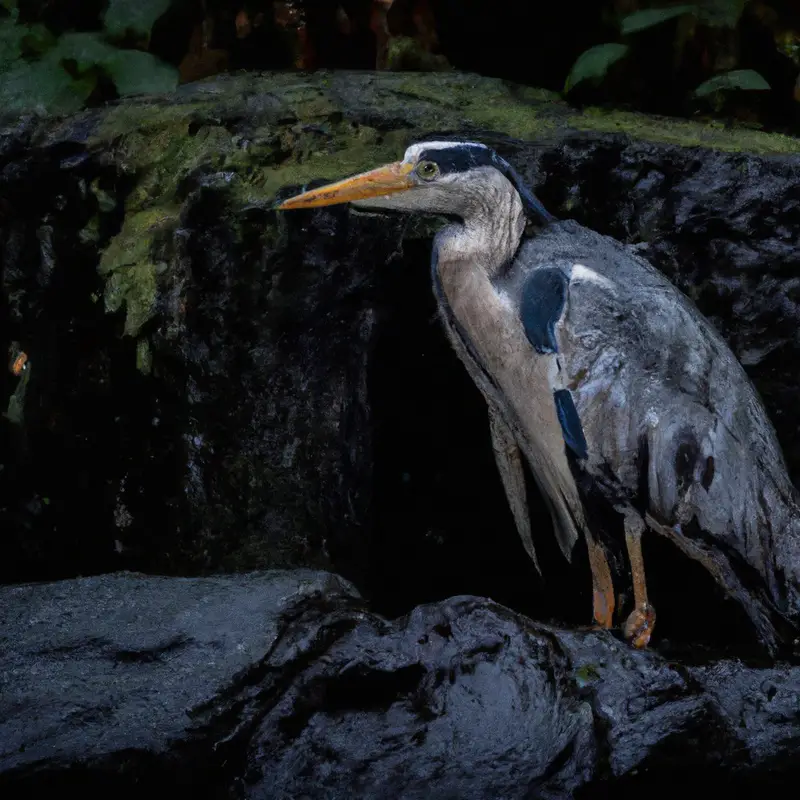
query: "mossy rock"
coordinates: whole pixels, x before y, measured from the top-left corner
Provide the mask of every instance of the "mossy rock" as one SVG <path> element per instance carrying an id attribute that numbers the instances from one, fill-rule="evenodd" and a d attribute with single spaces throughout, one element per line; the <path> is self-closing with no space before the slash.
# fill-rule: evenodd
<path id="1" fill-rule="evenodd" d="M 126 200 L 127 213 L 142 211 L 174 221 L 187 184 L 199 175 L 228 185 L 238 204 L 270 203 L 282 187 L 302 185 L 313 179 L 334 179 L 397 158 L 411 141 L 429 130 L 458 131 L 466 134 L 493 131 L 524 141 L 552 145 L 579 134 L 611 134 L 662 144 L 771 155 L 800 153 L 800 139 L 745 129 L 731 130 L 720 124 L 654 117 L 636 113 L 590 109 L 576 112 L 552 93 L 479 76 L 457 73 L 320 73 L 311 75 L 277 73 L 223 77 L 186 86 L 172 97 L 126 102 L 94 114 L 89 146 L 111 154 L 118 167 L 134 176 L 134 188 Z M 150 236 L 138 237 L 139 219 L 127 222 L 110 249 L 128 249 L 128 236 L 137 240 L 127 259 L 125 277 L 115 277 L 107 297 L 109 311 L 126 303 L 133 318 L 126 331 L 134 336 L 155 302 Z M 110 277 L 115 267 L 104 265 L 104 274 Z"/>

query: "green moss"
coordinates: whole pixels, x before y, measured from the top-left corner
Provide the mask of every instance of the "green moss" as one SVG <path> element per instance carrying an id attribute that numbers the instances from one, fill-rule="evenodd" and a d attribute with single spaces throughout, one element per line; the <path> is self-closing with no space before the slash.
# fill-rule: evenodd
<path id="1" fill-rule="evenodd" d="M 152 264 L 138 264 L 113 271 L 106 283 L 104 297 L 106 310 L 109 314 L 115 312 L 125 306 L 126 314 L 124 335 L 135 336 L 143 324 L 153 317 L 157 285 L 156 280 L 156 267 Z"/>
<path id="2" fill-rule="evenodd" d="M 313 119 L 326 118 L 341 111 L 340 107 L 330 95 L 329 91 L 313 78 L 302 82 L 289 82 L 280 93 L 280 100 L 285 110 L 283 116 L 286 116 L 286 111 L 290 111 L 299 119 Z"/>
<path id="3" fill-rule="evenodd" d="M 450 222 L 447 217 L 428 214 L 422 215 L 412 215 L 407 221 L 403 236 L 405 240 L 410 240 L 421 239 L 426 241 L 431 239 L 444 227 Z"/>
<path id="4" fill-rule="evenodd" d="M 78 233 L 79 240 L 85 244 L 96 244 L 100 239 L 100 221 L 98 216 L 93 216 L 88 220 L 86 224 Z"/>
<path id="5" fill-rule="evenodd" d="M 430 104 L 427 110 L 429 126 L 456 129 L 464 127 L 500 131 L 519 138 L 536 138 L 551 132 L 554 126 L 547 114 L 541 114 L 544 100 L 552 101 L 556 96 L 541 90 L 516 87 L 498 80 L 471 75 L 457 74 L 423 74 L 415 73 L 413 77 L 403 77 L 394 88 L 397 93 Z"/>
<path id="6" fill-rule="evenodd" d="M 543 102 L 539 93 L 535 91 L 517 91 L 497 81 L 495 86 L 491 88 L 482 85 L 470 98 L 465 110 L 471 120 L 476 126 L 502 132 L 521 139 L 537 139 L 552 134 L 557 126 L 547 102 Z"/>
<path id="7" fill-rule="evenodd" d="M 800 139 L 783 135 L 741 128 L 727 128 L 720 122 L 704 123 L 676 118 L 656 117 L 630 112 L 587 109 L 580 113 L 573 114 L 569 120 L 569 127 L 582 131 L 593 131 L 607 133 L 623 133 L 637 139 L 689 147 L 702 147 L 730 152 L 745 152 L 764 155 L 777 154 L 790 154 L 800 152 Z"/>
<path id="8" fill-rule="evenodd" d="M 702 147 L 731 152 L 747 152 L 764 155 L 800 153 L 800 139 L 743 128 L 727 128 L 721 122 L 704 122 L 646 115 L 633 112 L 609 111 L 593 108 L 582 110 L 573 109 L 556 94 L 535 88 L 519 86 L 494 79 L 457 73 L 437 74 L 417 74 L 381 78 L 388 95 L 412 97 L 419 103 L 430 103 L 432 107 L 421 109 L 422 115 L 434 128 L 436 123 L 443 128 L 471 127 L 497 130 L 522 139 L 532 140 L 575 131 L 628 134 L 633 138 L 688 147 Z"/>
<path id="9" fill-rule="evenodd" d="M 136 178 L 134 188 L 125 199 L 126 213 L 124 225 L 102 254 L 98 271 L 106 278 L 105 303 L 108 312 L 126 309 L 125 333 L 133 336 L 154 313 L 158 283 L 153 240 L 166 239 L 177 224 L 181 198 L 181 186 L 192 173 L 218 174 L 232 194 L 233 208 L 255 202 L 270 202 L 281 187 L 305 183 L 314 178 L 333 179 L 397 158 L 407 144 L 408 133 L 401 131 L 384 134 L 369 126 L 354 126 L 342 119 L 331 123 L 327 118 L 335 107 L 320 89 L 298 85 L 281 94 L 286 104 L 313 115 L 326 114 L 326 124 L 314 127 L 290 124 L 263 124 L 245 135 L 233 134 L 207 110 L 195 104 L 166 108 L 157 106 L 121 107 L 111 112 L 99 129 L 93 144 L 109 146 L 119 167 Z"/>
<path id="10" fill-rule="evenodd" d="M 261 167 L 251 174 L 243 177 L 234 187 L 241 203 L 274 198 L 279 189 L 292 185 L 301 185 L 313 179 L 331 180 L 369 169 L 381 163 L 395 161 L 402 153 L 410 140 L 410 132 L 403 130 L 381 134 L 373 128 L 363 127 L 347 130 L 345 125 L 332 127 L 333 136 L 318 136 L 305 134 L 291 135 L 291 155 L 278 164 Z"/>
<path id="11" fill-rule="evenodd" d="M 242 202 L 271 199 L 279 189 L 288 184 L 300 184 L 315 178 L 334 178 L 372 166 L 382 160 L 394 160 L 407 144 L 408 134 L 405 130 L 382 133 L 368 126 L 354 126 L 343 120 L 332 122 L 329 118 L 337 116 L 338 107 L 316 83 L 312 85 L 291 85 L 280 93 L 281 109 L 273 109 L 272 117 L 283 117 L 282 123 L 261 125 L 247 135 L 234 135 L 209 111 L 196 104 L 169 109 L 147 106 L 152 116 L 142 113 L 143 109 L 115 110 L 100 128 L 97 141 L 113 138 L 114 155 L 122 168 L 138 177 L 135 188 L 127 200 L 127 207 L 132 210 L 144 209 L 157 203 L 172 202 L 182 181 L 196 170 L 225 173 L 232 189 Z M 285 117 L 286 112 L 306 121 L 321 119 L 323 123 L 314 127 L 295 124 Z M 191 122 L 197 130 L 189 134 Z"/>
<path id="12" fill-rule="evenodd" d="M 142 373 L 146 375 L 151 373 L 152 367 L 152 355 L 149 343 L 146 337 L 142 337 L 137 340 L 137 348 L 136 353 L 137 369 Z"/>
<path id="13" fill-rule="evenodd" d="M 154 261 L 154 238 L 171 230 L 177 218 L 177 210 L 158 207 L 128 215 L 119 234 L 114 238 L 102 254 L 98 268 L 101 275 L 107 277 L 104 296 L 106 311 L 112 313 L 124 307 L 126 311 L 124 334 L 135 336 L 143 324 L 153 316 L 156 298 L 158 269 Z"/>
<path id="14" fill-rule="evenodd" d="M 108 275 L 119 268 L 140 264 L 150 258 L 153 237 L 165 229 L 177 216 L 177 209 L 164 210 L 158 207 L 127 215 L 121 230 L 102 254 L 99 265 L 100 275 Z"/>
<path id="15" fill-rule="evenodd" d="M 100 145 L 128 135 L 134 131 L 145 132 L 156 132 L 167 127 L 179 128 L 187 126 L 198 115 L 207 110 L 207 104 L 202 102 L 169 104 L 141 103 L 127 103 L 112 106 L 103 117 L 92 141 Z"/>
<path id="16" fill-rule="evenodd" d="M 121 166 L 139 177 L 135 188 L 127 200 L 128 207 L 136 210 L 150 206 L 155 202 L 172 202 L 181 181 L 194 171 L 202 167 L 212 170 L 221 169 L 224 165 L 226 155 L 231 149 L 231 136 L 224 128 L 217 126 L 202 126 L 193 137 L 188 134 L 188 122 L 186 126 L 167 126 L 156 131 L 133 131 L 122 140 Z"/>
<path id="17" fill-rule="evenodd" d="M 592 664 L 587 664 L 577 669 L 574 673 L 575 682 L 580 689 L 590 685 L 599 679 L 601 676 L 596 665 Z"/>
<path id="18" fill-rule="evenodd" d="M 96 199 L 98 206 L 98 210 L 102 213 L 108 213 L 112 211 L 116 208 L 117 200 L 110 194 L 100 187 L 99 179 L 95 179 L 90 185 L 89 189 Z"/>

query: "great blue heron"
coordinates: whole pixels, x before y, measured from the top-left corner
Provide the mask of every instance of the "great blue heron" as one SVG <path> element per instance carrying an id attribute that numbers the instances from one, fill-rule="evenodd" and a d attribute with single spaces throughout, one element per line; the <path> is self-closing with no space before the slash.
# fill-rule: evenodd
<path id="1" fill-rule="evenodd" d="M 487 401 L 494 452 L 513 516 L 526 551 L 539 569 L 527 509 L 522 457 L 526 459 L 551 512 L 560 547 L 569 560 L 580 532 L 585 537 L 592 574 L 594 619 L 600 626 L 611 627 L 616 599 L 603 539 L 614 524 L 625 537 L 633 582 L 634 607 L 623 625 L 626 638 L 640 648 L 649 642 L 656 616 L 647 594 L 640 536 L 649 529 L 669 536 L 685 553 L 701 562 L 729 594 L 741 602 L 765 644 L 773 653 L 780 639 L 778 621 L 800 616 L 800 523 L 796 493 L 775 434 L 756 391 L 725 342 L 686 297 L 631 248 L 569 220 L 559 222 L 548 213 L 510 165 L 486 145 L 471 142 L 429 141 L 409 146 L 403 160 L 296 196 L 277 206 L 287 211 L 350 202 L 358 207 L 446 215 L 454 220 L 435 235 L 432 264 L 433 287 L 449 339 Z M 532 235 L 526 233 L 527 219 L 541 223 Z"/>

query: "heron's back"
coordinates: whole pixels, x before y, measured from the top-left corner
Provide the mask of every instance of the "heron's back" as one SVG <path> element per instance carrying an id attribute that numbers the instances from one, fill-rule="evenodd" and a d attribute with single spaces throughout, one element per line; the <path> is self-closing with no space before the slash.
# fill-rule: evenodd
<path id="1" fill-rule="evenodd" d="M 775 602 L 785 598 L 794 612 L 800 612 L 800 533 L 795 492 L 775 433 L 755 388 L 722 338 L 691 302 L 658 271 L 622 244 L 568 221 L 557 223 L 523 244 L 511 273 L 511 283 L 519 285 L 530 271 L 558 263 L 571 271 L 567 302 L 555 330 L 563 379 L 572 395 L 589 449 L 586 471 L 608 485 L 609 476 L 622 494 L 671 529 L 678 525 L 682 536 L 712 541 L 724 551 L 732 551 L 762 575 Z"/>

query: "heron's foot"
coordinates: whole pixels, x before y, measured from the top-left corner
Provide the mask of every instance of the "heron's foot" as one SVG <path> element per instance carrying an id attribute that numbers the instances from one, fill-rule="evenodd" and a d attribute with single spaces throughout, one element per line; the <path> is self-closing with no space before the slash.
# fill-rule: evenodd
<path id="1" fill-rule="evenodd" d="M 655 625 L 656 617 L 655 609 L 650 605 L 646 603 L 641 606 L 634 609 L 625 622 L 623 631 L 626 639 L 633 647 L 640 649 L 647 646 L 651 637 Z"/>

